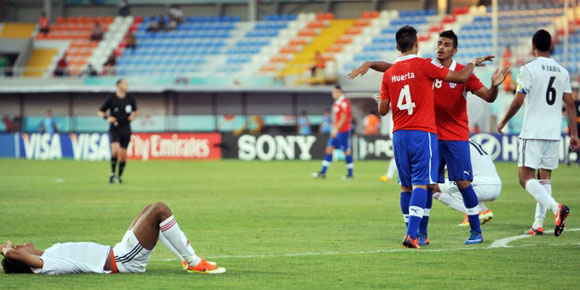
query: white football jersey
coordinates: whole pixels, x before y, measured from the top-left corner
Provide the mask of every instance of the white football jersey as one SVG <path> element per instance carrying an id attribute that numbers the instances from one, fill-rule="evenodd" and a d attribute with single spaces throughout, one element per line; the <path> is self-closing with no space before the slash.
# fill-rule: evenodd
<path id="1" fill-rule="evenodd" d="M 45 250 L 41 258 L 44 262 L 42 268 L 31 268 L 35 274 L 47 274 L 52 275 L 63 274 L 86 273 L 96 273 L 105 274 L 110 272 L 103 269 L 111 247 L 89 242 L 70 242 L 68 243 L 58 243 Z"/>
<path id="2" fill-rule="evenodd" d="M 473 179 L 472 183 L 476 185 L 501 185 L 501 180 L 497 172 L 492 159 L 484 150 L 481 145 L 471 140 L 470 141 L 470 157 L 472 166 L 473 174 Z"/>
<path id="3" fill-rule="evenodd" d="M 518 84 L 517 92 L 521 92 L 526 94 L 524 105 L 524 117 L 520 135 L 521 139 L 560 140 L 561 136 L 563 93 L 571 93 L 571 86 L 568 71 L 551 58 L 539 57 L 520 68 L 520 73 L 517 80 Z"/>

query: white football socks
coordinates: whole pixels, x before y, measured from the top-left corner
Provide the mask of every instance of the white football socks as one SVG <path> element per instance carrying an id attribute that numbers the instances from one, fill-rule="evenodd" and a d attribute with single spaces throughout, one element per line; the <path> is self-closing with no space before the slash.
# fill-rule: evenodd
<path id="1" fill-rule="evenodd" d="M 187 261 L 189 266 L 196 266 L 202 260 L 195 253 L 184 233 L 182 232 L 173 215 L 160 223 L 160 230 L 161 234 L 167 241 L 167 242 L 173 246 L 173 249 L 169 248 L 172 252 L 177 253 L 181 256 L 183 260 Z"/>
<path id="2" fill-rule="evenodd" d="M 547 210 L 547 208 L 543 206 L 542 205 L 541 203 L 537 202 L 535 215 L 535 219 L 534 223 L 532 227 L 533 229 L 537 229 L 541 227 L 543 227 L 543 225 Z M 539 182 L 550 196 L 552 195 L 552 189 L 551 180 L 547 179 L 549 180 L 539 180 Z"/>
<path id="3" fill-rule="evenodd" d="M 181 255 L 169 241 L 162 233 L 160 230 L 159 233 L 158 239 L 174 254 L 177 258 L 181 260 L 181 262 L 185 261 L 183 257 Z"/>
<path id="4" fill-rule="evenodd" d="M 525 186 L 525 190 L 529 192 L 541 205 L 552 210 L 555 215 L 557 213 L 559 204 L 555 200 L 539 182 L 537 179 L 531 179 L 526 182 Z"/>

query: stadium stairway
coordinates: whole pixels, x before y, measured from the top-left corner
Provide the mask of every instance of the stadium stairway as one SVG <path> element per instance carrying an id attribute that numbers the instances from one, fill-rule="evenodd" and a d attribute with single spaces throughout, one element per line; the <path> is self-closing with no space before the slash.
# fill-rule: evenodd
<path id="1" fill-rule="evenodd" d="M 34 33 L 36 29 L 36 25 L 31 23 L 4 23 L 2 29 L 0 33 L 0 38 L 31 38 Z"/>
<path id="2" fill-rule="evenodd" d="M 348 28 L 353 26 L 354 20 L 352 19 L 341 19 L 339 20 L 330 20 L 328 27 L 322 29 L 318 35 L 312 38 L 312 40 L 309 44 L 304 46 L 303 50 L 295 54 L 294 58 L 292 59 L 280 73 L 283 76 L 302 74 L 305 71 L 309 69 L 309 65 L 313 63 L 313 59 L 316 51 L 324 52 L 336 42 L 345 32 Z"/>
<path id="3" fill-rule="evenodd" d="M 26 67 L 27 68 L 23 73 L 23 77 L 39 77 L 37 78 L 43 77 L 45 73 L 49 68 L 52 63 L 54 58 L 58 55 L 58 49 L 41 48 L 33 49 L 33 52 L 29 59 L 28 63 Z"/>

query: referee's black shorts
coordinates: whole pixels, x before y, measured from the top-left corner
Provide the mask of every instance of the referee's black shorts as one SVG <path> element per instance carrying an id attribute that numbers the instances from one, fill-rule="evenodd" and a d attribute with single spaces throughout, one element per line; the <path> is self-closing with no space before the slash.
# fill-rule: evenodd
<path id="1" fill-rule="evenodd" d="M 120 144 L 120 147 L 125 149 L 127 148 L 131 138 L 131 132 L 130 128 L 126 129 L 122 129 L 110 130 L 110 135 L 111 143 L 115 143 L 116 142 Z"/>

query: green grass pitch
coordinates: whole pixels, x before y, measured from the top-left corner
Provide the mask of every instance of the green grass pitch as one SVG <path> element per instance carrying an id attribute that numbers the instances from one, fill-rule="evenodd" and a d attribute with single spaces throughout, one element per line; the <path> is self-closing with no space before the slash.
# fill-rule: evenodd
<path id="1" fill-rule="evenodd" d="M 399 203 L 399 190 L 396 183 L 382 184 L 377 179 L 386 170 L 388 162 L 355 162 L 355 181 L 344 182 L 339 179 L 345 171 L 344 163 L 333 163 L 326 180 L 312 180 L 308 174 L 319 169 L 320 162 L 253 162 L 231 161 L 196 162 L 151 162 L 132 161 L 127 164 L 124 184 L 109 185 L 107 181 L 109 166 L 107 162 L 43 161 L 5 160 L 0 161 L 0 241 L 10 239 L 16 243 L 31 241 L 43 249 L 57 242 L 88 241 L 112 245 L 119 241 L 132 219 L 144 205 L 160 200 L 168 204 L 199 255 L 215 262 L 229 270 L 225 275 L 186 274 L 169 251 L 161 244 L 155 249 L 146 274 L 44 276 L 0 274 L 0 289 L 191 289 L 371 289 L 415 288 L 430 289 L 540 289 L 578 289 L 580 285 L 580 232 L 572 229 L 580 229 L 580 169 L 563 165 L 553 173 L 553 191 L 556 199 L 569 205 L 572 212 L 564 234 L 557 238 L 551 235 L 515 240 L 506 248 L 491 248 L 492 241 L 522 234 L 533 222 L 536 201 L 517 184 L 517 166 L 511 162 L 496 164 L 504 185 L 498 201 L 486 203 L 494 212 L 495 218 L 483 227 L 485 243 L 469 247 L 463 244 L 468 235 L 468 229 L 456 226 L 463 218 L 460 214 L 435 201 L 431 214 L 430 231 L 431 245 L 419 250 L 404 249 L 401 245 L 404 229 Z M 550 212 L 545 225 L 546 230 L 554 230 Z"/>

